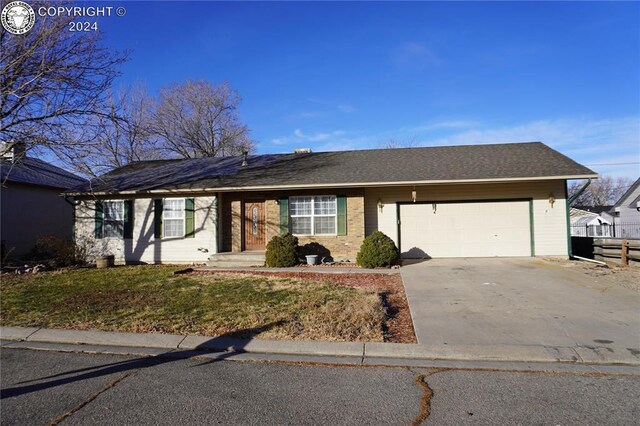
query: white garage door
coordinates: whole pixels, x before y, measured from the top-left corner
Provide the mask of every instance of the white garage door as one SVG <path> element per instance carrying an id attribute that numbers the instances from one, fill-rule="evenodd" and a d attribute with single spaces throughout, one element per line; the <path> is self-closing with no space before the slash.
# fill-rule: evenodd
<path id="1" fill-rule="evenodd" d="M 403 258 L 444 257 L 485 257 L 508 256 L 531 256 L 531 237 L 529 201 L 501 201 L 499 202 L 473 202 L 422 204 L 402 204 L 399 209 L 400 217 L 400 247 Z"/>

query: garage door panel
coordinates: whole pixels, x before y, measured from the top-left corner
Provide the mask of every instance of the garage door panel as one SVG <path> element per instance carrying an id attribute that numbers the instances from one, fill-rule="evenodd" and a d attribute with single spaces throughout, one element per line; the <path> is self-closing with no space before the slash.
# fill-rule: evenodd
<path id="1" fill-rule="evenodd" d="M 400 206 L 400 231 L 402 254 L 404 258 L 429 257 L 484 257 L 507 256 L 531 256 L 529 205 L 529 201 L 510 201 L 508 202 L 479 202 L 431 204 L 404 204 Z"/>

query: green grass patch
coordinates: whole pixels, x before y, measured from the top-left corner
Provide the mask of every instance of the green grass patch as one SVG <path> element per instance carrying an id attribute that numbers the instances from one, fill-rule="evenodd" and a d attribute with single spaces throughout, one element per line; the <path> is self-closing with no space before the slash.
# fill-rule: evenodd
<path id="1" fill-rule="evenodd" d="M 90 269 L 50 272 L 36 275 L 2 275 L 0 287 L 0 324 L 7 326 L 28 326 L 73 329 L 95 329 L 107 331 L 182 333 L 218 336 L 223 335 L 285 339 L 307 339 L 341 341 L 383 341 L 384 312 L 377 293 L 321 282 L 276 277 L 234 274 L 189 275 L 172 275 L 180 267 L 170 266 L 125 266 L 107 269 Z"/>

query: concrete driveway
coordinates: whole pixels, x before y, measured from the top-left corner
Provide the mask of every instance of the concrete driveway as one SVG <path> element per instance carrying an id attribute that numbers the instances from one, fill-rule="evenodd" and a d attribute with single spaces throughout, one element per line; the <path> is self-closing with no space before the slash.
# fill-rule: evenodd
<path id="1" fill-rule="evenodd" d="M 501 258 L 497 259 L 435 259 L 403 267 L 401 271 L 419 343 L 463 353 L 481 349 L 483 353 L 494 350 L 497 358 L 515 347 L 543 346 L 550 352 L 558 352 L 559 358 L 583 361 L 637 362 L 640 358 L 640 293 L 614 284 L 609 275 L 591 276 L 582 268 L 574 268 L 570 263 L 530 258 Z"/>

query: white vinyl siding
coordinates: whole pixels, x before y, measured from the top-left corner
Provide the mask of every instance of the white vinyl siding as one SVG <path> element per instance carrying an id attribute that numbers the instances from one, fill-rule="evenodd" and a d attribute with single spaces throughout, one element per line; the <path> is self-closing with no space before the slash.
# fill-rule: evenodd
<path id="1" fill-rule="evenodd" d="M 124 224 L 125 220 L 124 213 L 124 201 L 119 200 L 117 201 L 105 201 L 103 204 L 103 236 L 106 238 L 110 237 L 119 238 L 123 238 L 124 234 Z"/>
<path id="2" fill-rule="evenodd" d="M 417 197 L 417 201 L 473 201 L 504 199 L 518 199 L 533 198 L 534 243 L 536 256 L 560 256 L 564 257 L 568 256 L 567 239 L 566 206 L 563 180 L 508 183 L 444 185 L 420 186 L 415 187 Z M 404 202 L 411 201 L 411 193 L 414 188 L 410 186 L 365 188 L 365 232 L 367 236 L 375 230 L 382 231 L 398 243 L 396 202 Z M 550 193 L 554 195 L 555 201 L 552 206 L 549 202 Z M 377 206 L 379 199 L 383 204 L 382 210 Z M 478 222 L 482 223 L 482 218 L 478 217 Z"/>
<path id="3" fill-rule="evenodd" d="M 291 197 L 289 203 L 291 226 L 292 233 L 295 235 L 336 235 L 337 225 L 337 211 L 336 196 L 329 195 L 323 196 L 313 196 Z"/>
<path id="4" fill-rule="evenodd" d="M 163 204 L 163 215 L 164 237 L 185 237 L 185 199 L 181 198 L 182 199 L 164 199 Z"/>
<path id="5" fill-rule="evenodd" d="M 113 254 L 118 262 L 124 261 L 154 263 L 203 263 L 207 261 L 210 255 L 216 253 L 217 243 L 216 196 L 195 196 L 194 201 L 194 226 L 197 231 L 194 238 L 171 238 L 155 239 L 154 234 L 154 200 L 150 198 L 141 198 L 133 200 L 133 219 L 132 240 L 116 238 L 95 239 L 95 212 L 94 201 L 90 200 L 84 201 L 76 208 L 76 236 L 79 244 L 87 245 L 92 256 L 107 254 Z"/>

